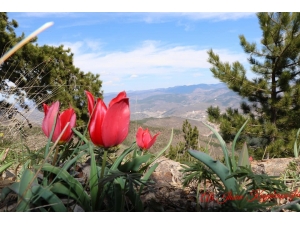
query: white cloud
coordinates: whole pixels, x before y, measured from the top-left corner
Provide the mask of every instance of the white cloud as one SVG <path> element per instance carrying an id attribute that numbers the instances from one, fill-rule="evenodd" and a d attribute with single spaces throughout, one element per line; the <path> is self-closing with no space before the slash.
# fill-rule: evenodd
<path id="1" fill-rule="evenodd" d="M 210 20 L 216 21 L 229 20 L 234 20 L 251 17 L 255 17 L 255 12 L 183 12 L 179 13 L 169 12 L 152 12 L 150 13 L 119 13 L 114 15 L 117 17 L 122 17 L 127 21 L 135 22 L 140 21 L 147 23 L 161 23 L 168 22 L 175 19 L 179 20 L 179 25 L 184 25 L 187 29 L 191 29 L 190 24 L 182 22 L 183 18 L 187 21 Z"/>
<path id="2" fill-rule="evenodd" d="M 243 18 L 251 17 L 255 16 L 255 13 L 253 12 L 202 12 L 198 13 L 182 13 L 182 16 L 188 19 L 195 20 L 211 19 L 216 21 L 223 20 L 235 20 Z"/>
<path id="3" fill-rule="evenodd" d="M 78 21 L 77 20 L 73 22 L 58 26 L 61 28 L 77 26 L 82 26 L 93 25 L 106 22 L 115 21 L 122 21 L 127 23 L 133 22 L 156 23 L 161 23 L 168 22 L 175 19 L 180 21 L 181 24 L 183 19 L 189 21 L 206 20 L 210 19 L 215 21 L 224 20 L 235 20 L 255 16 L 255 12 L 178 12 L 148 12 L 144 13 L 138 12 L 128 13 L 130 12 L 118 13 L 110 13 L 104 12 L 100 13 L 93 13 L 85 12 L 87 13 L 69 12 L 27 12 L 25 13 L 14 13 L 15 16 L 20 17 L 52 18 L 84 18 L 84 20 Z M 189 24 L 185 23 L 184 25 L 189 29 Z"/>
<path id="4" fill-rule="evenodd" d="M 202 73 L 193 73 L 192 76 L 195 77 L 201 77 L 205 75 Z"/>
<path id="5" fill-rule="evenodd" d="M 137 78 L 139 76 L 135 74 L 134 74 L 129 77 L 131 78 Z"/>
<path id="6" fill-rule="evenodd" d="M 69 46 L 74 54 L 74 62 L 75 66 L 86 72 L 90 72 L 100 74 L 101 80 L 108 86 L 114 84 L 114 85 L 121 84 L 124 80 L 133 78 L 138 79 L 143 79 L 150 75 L 154 78 L 164 79 L 168 76 L 183 76 L 186 74 L 192 75 L 194 77 L 201 76 L 200 70 L 210 68 L 211 66 L 207 61 L 208 58 L 207 49 L 201 49 L 196 46 L 165 46 L 156 41 L 148 41 L 143 42 L 141 45 L 129 51 L 122 51 L 106 52 L 100 49 L 96 51 L 91 51 L 87 52 L 86 49 L 91 47 L 91 42 L 93 46 L 101 46 L 101 43 L 97 44 L 97 41 L 83 41 L 72 43 L 70 42 L 62 43 L 67 49 Z M 239 53 L 231 52 L 225 49 L 214 49 L 215 53 L 219 54 L 221 60 L 228 62 L 238 61 L 242 63 L 246 63 L 246 55 L 243 53 Z"/>

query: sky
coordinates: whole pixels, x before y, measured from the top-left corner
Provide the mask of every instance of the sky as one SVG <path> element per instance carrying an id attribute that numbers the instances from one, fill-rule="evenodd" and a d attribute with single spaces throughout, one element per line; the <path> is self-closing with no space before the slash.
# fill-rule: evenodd
<path id="1" fill-rule="evenodd" d="M 17 35 L 25 32 L 25 37 L 47 22 L 54 22 L 53 26 L 38 35 L 38 45 L 63 45 L 74 53 L 74 65 L 84 72 L 91 72 L 95 74 L 99 74 L 102 81 L 102 89 L 104 93 L 172 87 L 182 85 L 190 85 L 204 83 L 208 84 L 219 83 L 218 79 L 214 78 L 210 70 L 211 65 L 207 62 L 208 56 L 207 51 L 211 49 L 220 56 L 221 61 L 233 62 L 238 60 L 247 68 L 247 75 L 250 79 L 255 76 L 251 73 L 247 60 L 248 55 L 244 53 L 239 41 L 239 35 L 243 34 L 249 42 L 260 42 L 261 32 L 255 12 L 241 12 L 232 10 L 231 12 L 207 12 L 203 11 L 195 12 L 192 6 L 192 12 L 183 8 L 182 12 L 178 12 L 178 8 L 147 11 L 140 10 L 126 12 L 126 8 L 113 10 L 108 10 L 114 5 L 107 7 L 108 11 L 91 12 L 80 7 L 75 9 L 69 8 L 70 12 L 57 12 L 50 7 L 48 12 L 38 9 L 34 12 L 25 9 L 8 12 L 9 18 L 17 21 L 19 26 L 16 30 Z"/>

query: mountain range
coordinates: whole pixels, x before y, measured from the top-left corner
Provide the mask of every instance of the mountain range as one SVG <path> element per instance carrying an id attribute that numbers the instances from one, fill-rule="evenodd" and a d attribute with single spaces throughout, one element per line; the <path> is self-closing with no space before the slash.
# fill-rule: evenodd
<path id="1" fill-rule="evenodd" d="M 131 117 L 131 121 L 140 120 L 146 118 L 161 118 L 174 117 L 195 120 L 207 122 L 207 115 L 206 111 L 209 106 L 219 106 L 222 113 L 227 107 L 238 108 L 242 98 L 234 92 L 227 88 L 225 84 L 220 83 L 218 84 L 203 84 L 179 86 L 149 90 L 135 91 L 126 91 L 129 98 Z M 34 109 L 28 113 L 24 114 L 32 123 L 41 124 L 44 116 L 44 113 Z M 104 93 L 104 102 L 108 105 L 111 99 L 115 97 L 118 93 Z"/>
<path id="2" fill-rule="evenodd" d="M 217 84 L 202 84 L 178 86 L 172 87 L 138 91 L 128 91 L 127 94 L 129 98 L 131 115 L 131 120 L 137 120 L 150 117 L 157 118 L 161 118 L 174 116 L 184 118 L 198 120 L 206 120 L 206 111 L 209 106 L 219 106 L 222 112 L 229 107 L 238 108 L 242 99 L 239 95 L 232 91 L 223 83 L 219 83 Z M 104 101 L 107 105 L 111 99 L 115 97 L 118 93 L 104 93 Z"/>

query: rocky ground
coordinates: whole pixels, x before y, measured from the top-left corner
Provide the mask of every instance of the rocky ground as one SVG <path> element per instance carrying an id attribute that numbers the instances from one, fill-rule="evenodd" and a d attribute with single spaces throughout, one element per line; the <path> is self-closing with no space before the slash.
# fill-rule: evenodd
<path id="1" fill-rule="evenodd" d="M 159 165 L 153 173 L 151 177 L 153 184 L 145 188 L 142 194 L 142 200 L 144 203 L 145 211 L 160 212 L 185 212 L 208 211 L 217 211 L 221 207 L 215 202 L 200 202 L 200 206 L 197 207 L 196 192 L 196 185 L 191 185 L 187 187 L 183 187 L 182 183 L 183 181 L 183 175 L 181 171 L 182 167 L 180 163 L 170 160 L 164 157 L 160 157 L 157 161 Z M 252 161 L 251 166 L 253 171 L 258 174 L 267 173 L 265 174 L 278 176 L 282 174 L 293 159 L 294 158 L 285 158 L 283 159 L 272 159 L 261 161 Z M 17 197 L 11 194 L 5 201 L 0 202 L 0 211 L 6 211 L 13 208 L 16 203 Z M 6 178 L 0 180 L 0 194 L 3 187 L 7 186 L 14 182 L 14 178 L 9 171 Z M 89 165 L 83 165 L 82 172 L 84 176 L 88 176 L 89 172 Z M 288 203 L 288 200 L 283 200 L 278 204 L 284 204 Z M 80 211 L 80 208 L 77 207 L 75 211 Z M 300 167 L 298 164 L 298 170 Z"/>
<path id="2" fill-rule="evenodd" d="M 154 172 L 151 177 L 155 183 L 153 187 L 148 190 L 143 197 L 146 204 L 150 205 L 147 210 L 151 211 L 152 205 L 159 206 L 159 211 L 218 211 L 220 206 L 215 202 L 200 202 L 200 207 L 197 209 L 196 192 L 196 185 L 191 185 L 184 188 L 182 184 L 183 180 L 183 174 L 180 172 L 181 164 L 168 159 L 164 157 L 162 157 L 157 160 L 160 164 Z M 293 158 L 280 158 L 274 159 L 251 161 L 251 167 L 254 173 L 259 174 L 267 174 L 273 176 L 280 176 L 287 168 L 290 162 L 294 160 Z M 283 199 L 277 204 L 284 204 L 288 203 L 287 199 Z M 298 162 L 297 168 L 300 169 L 300 165 Z M 207 189 L 209 189 L 210 182 L 208 184 Z"/>

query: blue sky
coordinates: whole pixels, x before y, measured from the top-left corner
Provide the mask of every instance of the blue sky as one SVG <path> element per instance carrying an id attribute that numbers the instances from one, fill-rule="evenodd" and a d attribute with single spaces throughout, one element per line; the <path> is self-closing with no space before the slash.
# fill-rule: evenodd
<path id="1" fill-rule="evenodd" d="M 46 8 L 39 5 L 39 8 L 24 7 L 23 13 L 22 1 L 18 6 L 16 12 L 8 12 L 9 19 L 16 19 L 20 26 L 15 30 L 20 35 L 23 31 L 26 36 L 47 22 L 53 21 L 54 25 L 38 35 L 38 45 L 48 44 L 56 46 L 63 45 L 74 53 L 74 64 L 83 71 L 98 74 L 103 82 L 102 90 L 106 93 L 135 90 L 141 90 L 204 83 L 219 83 L 219 80 L 215 79 L 209 69 L 211 65 L 207 62 L 208 57 L 207 52 L 210 48 L 219 54 L 221 60 L 231 62 L 238 61 L 244 64 L 247 70 L 247 76 L 252 79 L 253 75 L 249 70 L 247 57 L 240 45 L 238 36 L 243 33 L 248 41 L 259 43 L 261 36 L 257 17 L 254 12 L 242 12 L 247 10 L 234 10 L 228 12 L 228 5 L 217 1 L 210 3 L 207 12 L 202 8 L 201 12 L 193 12 L 198 10 L 193 5 L 188 9 L 182 7 L 183 12 L 177 12 L 181 5 L 173 4 L 177 7 L 155 7 L 159 3 L 155 0 L 154 7 L 150 7 L 148 12 L 139 7 L 131 12 L 126 12 L 128 8 L 113 7 L 121 4 L 109 5 L 98 10 L 88 3 L 89 9 L 76 5 L 76 0 L 73 5 L 62 3 L 59 9 L 63 12 L 55 12 L 58 8 L 53 4 L 47 8 L 49 12 L 45 12 Z M 211 11 L 217 2 L 216 9 L 221 12 Z M 252 10 L 253 3 L 247 8 Z"/>

